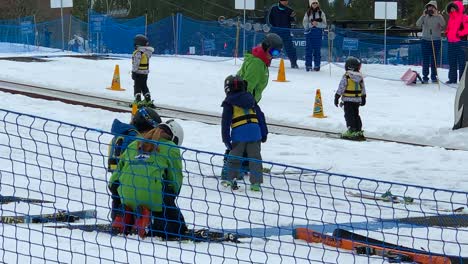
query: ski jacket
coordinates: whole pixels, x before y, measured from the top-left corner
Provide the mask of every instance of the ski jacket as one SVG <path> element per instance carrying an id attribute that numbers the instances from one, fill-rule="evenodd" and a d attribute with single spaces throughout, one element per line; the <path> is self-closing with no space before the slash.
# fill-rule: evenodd
<path id="1" fill-rule="evenodd" d="M 108 151 L 108 171 L 113 172 L 117 166 L 120 156 L 126 149 L 131 142 L 136 139 L 136 137 L 140 135 L 138 131 L 135 126 L 122 122 L 117 119 L 114 119 L 111 129 L 111 133 L 116 134 L 109 144 Z"/>
<path id="2" fill-rule="evenodd" d="M 350 71 L 346 71 L 340 83 L 336 94 L 342 96 L 342 102 L 352 102 L 361 103 L 362 101 L 361 97 L 366 95 L 366 91 L 364 83 L 362 74 L 359 72 Z"/>
<path id="3" fill-rule="evenodd" d="M 114 182 L 119 181 L 118 193 L 121 198 L 122 203 L 130 207 L 135 210 L 137 206 L 142 205 L 146 206 L 152 211 L 157 212 L 161 212 L 163 208 L 163 195 L 168 194 L 179 195 L 183 180 L 182 169 L 182 162 L 180 150 L 173 142 L 165 139 L 161 139 L 157 149 L 150 153 L 145 153 L 138 147 L 140 140 L 133 141 L 122 155 L 117 168 L 110 178 L 109 187 L 112 186 Z"/>
<path id="4" fill-rule="evenodd" d="M 147 75 L 149 72 L 149 61 L 154 51 L 154 48 L 149 46 L 138 46 L 134 52 L 133 51 L 132 60 L 132 72 L 139 74 L 143 74 Z"/>
<path id="5" fill-rule="evenodd" d="M 266 24 L 272 27 L 285 28 L 291 28 L 291 23 L 295 23 L 295 15 L 294 10 L 287 6 L 285 6 L 280 3 L 276 3 L 271 6 L 268 14 Z"/>
<path id="6" fill-rule="evenodd" d="M 222 138 L 224 143 L 247 142 L 254 142 L 259 141 L 267 136 L 268 133 L 264 115 L 260 108 L 256 103 L 252 94 L 245 92 L 235 92 L 237 93 L 228 94 L 221 106 L 223 107 L 222 120 Z"/>
<path id="7" fill-rule="evenodd" d="M 325 13 L 319 8 L 315 9 L 311 8 L 309 8 L 307 12 L 305 14 L 303 20 L 303 26 L 305 31 L 310 31 L 312 28 L 316 28 L 323 29 L 327 27 L 327 22 Z M 312 25 L 312 21 L 314 21 L 318 22 L 317 26 L 315 27 Z"/>
<path id="8" fill-rule="evenodd" d="M 468 19 L 464 13 L 464 9 L 462 1 L 455 1 L 450 3 L 447 7 L 447 12 L 449 13 L 449 17 L 447 25 L 446 32 L 448 42 L 460 42 L 461 38 L 468 34 Z M 456 11 L 450 12 L 451 7 L 455 7 Z"/>
<path id="9" fill-rule="evenodd" d="M 435 40 L 440 40 L 441 38 L 441 33 L 443 28 L 446 24 L 445 20 L 442 15 L 433 15 L 431 16 L 427 15 L 423 15 L 425 16 L 421 16 L 417 21 L 415 25 L 422 28 L 422 39 L 430 41 Z"/>
<path id="10" fill-rule="evenodd" d="M 257 103 L 261 100 L 262 94 L 268 83 L 269 79 L 269 72 L 268 68 L 271 61 L 263 49 L 260 45 L 252 49 L 252 54 L 247 53 L 244 57 L 244 61 L 242 65 L 237 74 L 239 74 L 242 78 L 248 82 L 247 91 L 253 95 Z"/>

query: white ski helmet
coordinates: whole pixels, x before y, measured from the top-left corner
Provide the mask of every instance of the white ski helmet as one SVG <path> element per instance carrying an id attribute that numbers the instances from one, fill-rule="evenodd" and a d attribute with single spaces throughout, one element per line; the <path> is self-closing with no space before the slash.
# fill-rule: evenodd
<path id="1" fill-rule="evenodd" d="M 159 124 L 159 128 L 160 127 L 167 132 L 171 133 L 167 133 L 172 137 L 171 141 L 173 141 L 176 145 L 181 146 L 184 138 L 184 132 L 182 126 L 177 122 L 173 119 L 171 119 Z"/>

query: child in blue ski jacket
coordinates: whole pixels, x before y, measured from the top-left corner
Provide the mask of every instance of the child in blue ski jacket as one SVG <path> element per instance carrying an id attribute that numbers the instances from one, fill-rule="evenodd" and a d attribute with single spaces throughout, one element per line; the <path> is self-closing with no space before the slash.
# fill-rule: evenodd
<path id="1" fill-rule="evenodd" d="M 224 143 L 229 150 L 228 167 L 228 180 L 221 182 L 225 186 L 230 186 L 233 190 L 238 189 L 237 182 L 239 175 L 241 166 L 241 162 L 244 152 L 247 154 L 247 158 L 255 159 L 261 161 L 261 142 L 266 142 L 268 131 L 264 115 L 251 93 L 246 91 L 247 83 L 238 75 L 230 75 L 225 80 L 225 88 L 226 97 L 221 106 L 223 107 L 222 122 L 222 138 Z M 263 182 L 262 167 L 262 162 L 249 161 L 251 191 L 260 191 L 260 186 Z"/>

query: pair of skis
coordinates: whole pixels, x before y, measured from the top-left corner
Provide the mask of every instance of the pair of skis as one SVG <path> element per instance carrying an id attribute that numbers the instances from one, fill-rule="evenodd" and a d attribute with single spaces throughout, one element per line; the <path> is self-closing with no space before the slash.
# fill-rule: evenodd
<path id="1" fill-rule="evenodd" d="M 63 210 L 59 210 L 54 213 L 41 214 L 29 215 L 0 216 L 0 223 L 7 224 L 24 224 L 39 223 L 62 222 L 75 222 L 81 219 L 91 218 L 95 218 L 97 214 L 97 210 L 83 210 L 73 211 Z M 52 201 L 30 198 L 15 196 L 6 196 L 0 195 L 0 204 L 19 203 L 44 204 L 49 203 L 53 203 Z"/>
<path id="2" fill-rule="evenodd" d="M 416 203 L 414 198 L 405 196 L 399 196 L 391 194 L 391 192 L 387 192 L 380 196 L 376 194 L 364 194 L 360 192 L 354 192 L 346 191 L 346 195 L 348 196 L 360 198 L 365 199 L 372 200 L 402 204 L 414 204 Z M 442 212 L 457 213 L 462 213 L 466 211 L 464 206 L 460 206 L 462 207 L 452 208 L 448 208 L 432 207 L 429 209 L 436 211 Z"/>
<path id="3" fill-rule="evenodd" d="M 205 242 L 216 242 L 214 243 L 226 242 L 241 243 L 240 238 L 247 238 L 250 236 L 241 235 L 236 233 L 219 231 L 211 229 L 207 229 L 193 229 L 189 230 L 186 234 L 179 239 L 172 239 L 175 241 L 182 241 Z M 48 228 L 62 229 L 75 230 L 80 230 L 86 232 L 95 232 L 107 233 L 113 235 L 119 234 L 119 231 L 116 229 L 110 224 L 90 224 L 72 225 L 68 225 L 46 226 Z"/>
<path id="4" fill-rule="evenodd" d="M 332 235 L 325 234 L 306 228 L 295 228 L 293 235 L 295 239 L 301 239 L 313 243 L 321 243 L 325 245 L 351 251 L 355 254 L 371 256 L 376 255 L 388 259 L 388 261 L 392 263 L 399 262 L 405 262 L 427 264 L 455 264 L 468 263 L 468 258 L 465 258 L 457 256 L 449 256 L 401 246 L 389 243 L 364 236 L 342 229 L 335 229 Z"/>
<path id="5" fill-rule="evenodd" d="M 31 224 L 40 223 L 63 222 L 67 222 L 69 223 L 76 222 L 82 219 L 95 218 L 97 214 L 97 210 L 82 210 L 76 211 L 58 210 L 57 212 L 48 214 L 27 215 L 5 216 L 2 215 L 0 218 L 0 223 L 9 224 Z"/>

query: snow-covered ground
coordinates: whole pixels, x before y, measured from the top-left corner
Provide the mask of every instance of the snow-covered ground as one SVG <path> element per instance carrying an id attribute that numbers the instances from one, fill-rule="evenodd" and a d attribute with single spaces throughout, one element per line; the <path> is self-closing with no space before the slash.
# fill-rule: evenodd
<path id="1" fill-rule="evenodd" d="M 330 169 L 329 173 L 351 175 L 371 180 L 360 182 L 353 178 L 322 173 L 310 178 L 294 175 L 287 180 L 276 177 L 266 180 L 263 194 L 256 194 L 246 191 L 236 194 L 217 188 L 217 179 L 200 177 L 213 175 L 213 171 L 202 166 L 202 173 L 188 175 L 179 201 L 189 224 L 236 229 L 265 229 L 282 226 L 346 223 L 381 218 L 404 216 L 410 211 L 422 213 L 424 207 L 363 205 L 356 199 L 344 200 L 343 187 L 373 190 L 376 180 L 451 190 L 466 193 L 450 198 L 443 191 L 434 197 L 466 203 L 468 187 L 468 151 L 449 151 L 439 147 L 415 147 L 393 143 L 359 142 L 309 137 L 295 137 L 271 134 L 262 146 L 262 157 L 266 161 L 319 170 Z M 145 261 L 163 262 L 167 257 L 182 263 L 203 262 L 248 263 L 305 263 L 322 260 L 329 263 L 370 262 L 367 257 L 358 257 L 343 251 L 293 240 L 290 234 L 273 234 L 267 242 L 257 237 L 245 244 L 227 245 L 185 244 L 109 236 L 104 234 L 46 230 L 42 227 L 21 228 L 4 225 L 2 233 L 3 262 L 26 260 L 39 263 L 49 260 L 59 262 L 125 262 L 137 263 Z M 468 129 L 452 130 L 455 88 L 443 85 L 439 87 L 435 84 L 408 86 L 397 80 L 406 70 L 407 66 L 363 65 L 368 96 L 367 105 L 360 110 L 364 129 L 369 136 L 399 139 L 449 147 L 468 149 Z M 2 195 L 13 194 L 13 185 L 56 195 L 58 206 L 76 208 L 84 200 L 84 207 L 96 205 L 101 220 L 107 218 L 108 199 L 105 187 L 107 176 L 103 167 L 109 134 L 98 138 L 99 132 L 83 133 L 86 139 L 99 139 L 100 144 L 67 141 L 67 137 L 59 138 L 58 150 L 70 143 L 73 148 L 88 151 L 90 145 L 100 149 L 90 154 L 61 152 L 52 157 L 71 156 L 60 166 L 71 171 L 55 171 L 51 179 L 35 164 L 48 156 L 31 157 L 33 164 L 18 169 L 28 175 L 11 179 L 12 164 L 10 150 L 1 142 L 0 154 L 2 187 Z M 333 106 L 333 97 L 344 70 L 337 65 L 325 65 L 320 72 L 305 72 L 304 68 L 297 70 L 286 69 L 287 83 L 275 83 L 279 62 L 275 61 L 270 71 L 270 82 L 260 103 L 267 118 L 290 124 L 335 131 L 345 131 L 343 110 Z M 129 58 L 110 60 L 96 60 L 51 57 L 48 62 L 29 63 L 0 60 L 0 79 L 8 80 L 109 97 L 131 100 L 133 92 L 130 75 L 131 63 Z M 148 84 L 156 103 L 188 108 L 221 114 L 221 103 L 224 97 L 223 80 L 229 74 L 235 73 L 242 61 L 211 58 L 161 57 L 152 58 Z M 109 131 L 113 119 L 129 120 L 129 115 L 0 93 L 4 109 L 105 131 Z M 468 251 L 467 230 L 429 228 L 413 229 L 395 227 L 385 230 L 387 241 L 458 255 Z M 209 152 L 224 153 L 224 145 L 221 141 L 220 127 L 180 119 L 185 131 L 184 147 Z M 14 129 L 14 123 L 40 128 L 42 121 L 31 122 L 31 118 L 22 117 L 0 110 L 0 117 L 13 123 L 5 126 Z M 321 89 L 325 119 L 311 118 L 316 90 Z M 120 66 L 122 92 L 108 91 L 116 63 Z M 23 205 L 1 206 L 5 212 L 38 211 L 38 207 Z M 418 193 L 421 189 L 396 185 L 396 190 L 428 198 L 435 192 Z M 81 135 L 82 130 L 75 131 L 67 126 L 58 128 L 49 122 L 52 128 L 68 135 Z M 189 150 L 186 157 L 209 161 L 211 155 L 206 153 L 197 156 Z M 34 143 L 24 140 L 22 149 L 34 148 Z M 195 172 L 197 167 L 194 162 L 188 162 L 188 171 Z M 442 246 L 441 240 L 455 243 L 455 247 Z M 440 78 L 445 81 L 448 71 L 440 69 Z M 390 185 L 381 183 L 378 188 L 381 192 Z M 23 243 L 13 239 L 21 236 L 27 237 Z M 370 263 L 382 263 L 383 259 L 373 258 Z M 55 167 L 56 163 L 45 160 L 46 166 Z M 24 250 L 28 253 L 19 256 L 15 252 Z M 76 161 L 81 154 L 85 164 Z M 215 156 L 215 163 L 220 164 L 220 156 Z M 433 239 L 429 248 L 426 237 Z M 23 160 L 20 148 L 17 158 Z M 383 236 L 379 230 L 373 237 Z M 4 53 L 3 57 L 19 55 Z M 2 130 L 0 138 L 7 139 Z M 24 189 L 16 193 L 28 194 Z M 16 141 L 10 137 L 9 145 Z M 40 138 L 45 135 L 32 133 Z M 72 256 L 69 251 L 79 252 Z"/>

